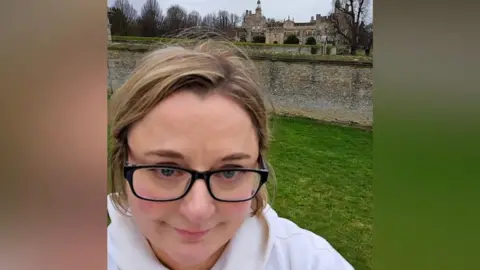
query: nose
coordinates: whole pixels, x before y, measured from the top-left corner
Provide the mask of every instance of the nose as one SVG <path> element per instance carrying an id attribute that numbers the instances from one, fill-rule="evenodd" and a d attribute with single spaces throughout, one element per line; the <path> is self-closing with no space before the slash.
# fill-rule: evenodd
<path id="1" fill-rule="evenodd" d="M 187 220 L 193 224 L 198 224 L 203 223 L 211 217 L 215 211 L 214 200 L 209 193 L 207 186 L 205 182 L 199 179 L 193 185 L 188 193 L 183 199 L 180 206 L 180 212 Z"/>

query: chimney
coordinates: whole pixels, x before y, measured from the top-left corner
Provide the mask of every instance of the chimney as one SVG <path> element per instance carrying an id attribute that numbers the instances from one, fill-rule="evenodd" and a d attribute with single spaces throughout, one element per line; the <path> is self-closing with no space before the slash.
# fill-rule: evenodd
<path id="1" fill-rule="evenodd" d="M 314 20 L 314 16 L 311 16 L 311 22 L 315 21 Z"/>
<path id="2" fill-rule="evenodd" d="M 316 14 L 316 19 L 317 21 L 321 20 L 321 14 Z"/>

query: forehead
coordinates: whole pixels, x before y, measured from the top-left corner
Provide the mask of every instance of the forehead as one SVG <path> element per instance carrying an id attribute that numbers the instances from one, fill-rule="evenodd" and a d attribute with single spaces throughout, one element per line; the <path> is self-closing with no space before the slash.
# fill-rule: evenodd
<path id="1" fill-rule="evenodd" d="M 258 150 L 258 141 L 255 130 L 249 115 L 239 104 L 227 97 L 217 94 L 213 94 L 202 97 L 190 91 L 181 91 L 169 97 L 161 102 L 141 120 L 132 127 L 129 136 L 129 145 L 131 150 L 139 154 L 154 149 L 171 149 L 181 152 L 185 155 L 203 155 L 226 155 L 233 151 L 249 152 L 253 156 Z"/>

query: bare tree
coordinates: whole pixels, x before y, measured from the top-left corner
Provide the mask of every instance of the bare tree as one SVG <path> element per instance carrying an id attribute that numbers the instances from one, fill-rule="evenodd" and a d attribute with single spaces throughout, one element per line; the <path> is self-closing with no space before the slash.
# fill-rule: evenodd
<path id="1" fill-rule="evenodd" d="M 228 30 L 233 29 L 238 26 L 238 25 L 241 21 L 240 16 L 236 15 L 238 14 L 230 13 L 225 10 L 219 10 L 216 15 L 212 13 L 206 16 L 204 22 L 206 24 L 213 24 L 215 29 L 220 30 Z"/>
<path id="2" fill-rule="evenodd" d="M 335 7 L 335 12 L 330 16 L 330 20 L 332 24 L 334 30 L 336 34 L 345 39 L 348 43 L 350 47 L 350 54 L 355 55 L 360 42 L 359 37 L 360 32 L 361 24 L 365 16 L 369 0 L 345 0 L 345 5 L 341 5 L 339 0 L 336 0 Z"/>
<path id="3" fill-rule="evenodd" d="M 200 26 L 202 21 L 201 15 L 196 11 L 190 11 L 192 12 L 188 13 L 187 18 L 186 27 L 193 27 Z"/>
<path id="4" fill-rule="evenodd" d="M 244 24 L 246 20 L 247 14 L 246 12 L 243 12 L 240 19 L 241 19 L 241 24 L 243 25 Z"/>
<path id="5" fill-rule="evenodd" d="M 202 20 L 201 25 L 204 27 L 211 29 L 215 29 L 217 25 L 217 17 L 215 13 L 210 13 L 206 15 L 205 15 Z"/>
<path id="6" fill-rule="evenodd" d="M 164 22 L 165 27 L 168 32 L 177 31 L 178 31 L 186 27 L 187 19 L 187 13 L 184 8 L 183 8 L 179 5 L 172 5 L 167 9 L 166 16 Z"/>
<path id="7" fill-rule="evenodd" d="M 228 11 L 222 10 L 221 10 L 219 11 L 218 12 L 216 26 L 216 28 L 223 30 L 229 28 L 230 21 L 229 19 L 230 15 Z"/>
<path id="8" fill-rule="evenodd" d="M 111 35 L 116 36 L 124 36 L 128 35 L 129 31 L 129 27 L 127 19 L 123 12 L 119 9 L 114 7 L 110 7 L 108 11 L 108 16 L 111 27 L 110 32 L 111 30 Z"/>
<path id="9" fill-rule="evenodd" d="M 366 57 L 367 55 L 368 57 L 373 46 L 373 24 L 371 23 L 366 25 L 362 22 L 359 35 L 360 43 L 363 47 L 365 50 Z"/>
<path id="10" fill-rule="evenodd" d="M 240 25 L 242 20 L 241 19 L 239 15 L 238 17 L 238 15 L 234 13 L 230 13 L 230 26 L 231 28 L 235 28 L 239 26 Z"/>
<path id="11" fill-rule="evenodd" d="M 139 23 L 140 29 L 142 36 L 153 37 L 160 35 L 160 25 L 162 24 L 164 17 L 163 19 L 162 11 L 157 0 L 147 0 L 143 6 L 141 11 L 141 15 L 139 19 Z"/>
<path id="12" fill-rule="evenodd" d="M 373 46 L 373 0 L 368 0 L 365 5 L 365 12 L 363 13 L 362 24 L 360 28 L 360 41 L 363 46 L 365 50 L 365 53 L 368 57 L 370 54 L 370 52 Z"/>
<path id="13" fill-rule="evenodd" d="M 137 12 L 130 3 L 126 0 L 116 0 L 113 5 L 108 11 L 108 15 L 111 25 L 112 23 L 111 30 L 112 35 L 120 35 L 124 36 L 131 35 L 138 35 L 137 26 Z"/>
<path id="14" fill-rule="evenodd" d="M 127 20 L 127 23 L 131 25 L 135 24 L 135 23 L 137 19 L 137 12 L 134 8 L 129 2 L 128 0 L 115 0 L 113 7 L 119 10 L 123 13 Z"/>

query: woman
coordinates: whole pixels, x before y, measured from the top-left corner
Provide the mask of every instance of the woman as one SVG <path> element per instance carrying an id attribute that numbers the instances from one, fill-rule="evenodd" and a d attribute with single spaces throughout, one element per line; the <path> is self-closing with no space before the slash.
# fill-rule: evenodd
<path id="1" fill-rule="evenodd" d="M 267 202 L 266 181 L 272 181 L 272 175 L 265 159 L 269 138 L 267 109 L 261 94 L 261 88 L 254 65 L 247 57 L 226 43 L 207 41 L 188 48 L 174 47 L 159 49 L 144 57 L 127 82 L 111 96 L 111 125 L 114 141 L 112 146 L 111 169 L 113 192 L 108 197 L 108 209 L 111 222 L 108 228 L 108 269 L 134 270 L 169 269 L 267 269 L 271 270 L 294 269 L 302 270 L 317 269 L 354 269 L 323 238 L 298 227 L 291 221 L 280 218 Z"/>

